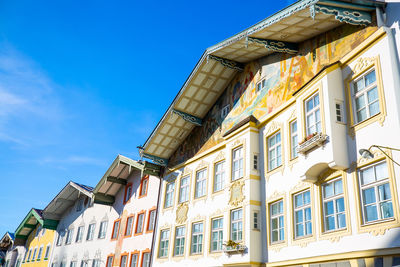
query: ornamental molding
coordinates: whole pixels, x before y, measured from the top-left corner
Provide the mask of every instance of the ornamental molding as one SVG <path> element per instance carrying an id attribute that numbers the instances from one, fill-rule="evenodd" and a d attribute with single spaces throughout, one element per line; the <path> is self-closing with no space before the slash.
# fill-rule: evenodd
<path id="1" fill-rule="evenodd" d="M 179 110 L 173 109 L 172 108 L 172 113 L 177 115 L 181 117 L 184 120 L 197 126 L 201 126 L 202 124 L 202 119 L 190 114 L 184 112 Z"/>
<path id="2" fill-rule="evenodd" d="M 321 12 L 328 15 L 334 15 L 336 20 L 350 24 L 355 25 L 362 25 L 367 26 L 372 23 L 372 18 L 370 13 L 363 11 L 332 6 L 323 5 L 319 4 L 315 4 L 314 6 L 310 7 L 310 16 L 314 19 L 316 13 Z"/>
<path id="3" fill-rule="evenodd" d="M 168 175 L 166 179 L 164 180 L 169 183 L 170 182 L 172 182 L 176 180 L 178 176 L 178 175 L 177 173 L 173 173 L 169 175 Z"/>
<path id="4" fill-rule="evenodd" d="M 200 216 L 202 215 L 198 214 L 190 220 L 193 222 L 199 221 L 203 221 L 207 218 L 204 216 Z"/>
<path id="5" fill-rule="evenodd" d="M 231 146 L 234 147 L 236 147 L 240 145 L 243 145 L 245 141 L 244 139 L 236 139 L 232 144 Z"/>
<path id="6" fill-rule="evenodd" d="M 370 149 L 370 151 L 373 155 L 373 158 L 369 159 L 362 157 L 361 157 L 357 160 L 357 164 L 356 166 L 369 164 L 370 163 L 374 162 L 378 159 L 385 158 L 386 156 L 381 150 L 377 149 Z M 391 155 L 391 154 L 390 150 L 384 149 L 384 152 L 389 155 Z"/>
<path id="7" fill-rule="evenodd" d="M 88 261 L 89 259 L 89 251 L 87 250 L 85 250 L 83 256 L 82 261 Z"/>
<path id="8" fill-rule="evenodd" d="M 162 158 L 149 154 L 143 152 L 142 155 L 142 156 L 151 160 L 156 164 L 166 167 L 168 164 L 168 160 L 163 158 Z"/>
<path id="9" fill-rule="evenodd" d="M 178 224 L 182 224 L 186 222 L 187 221 L 187 217 L 188 211 L 189 208 L 187 203 L 183 203 L 179 205 L 176 211 L 176 223 Z"/>
<path id="10" fill-rule="evenodd" d="M 215 211 L 208 216 L 213 217 L 223 216 L 224 214 L 224 210 L 219 209 Z"/>
<path id="11" fill-rule="evenodd" d="M 283 124 L 281 122 L 273 121 L 269 126 L 269 127 L 265 135 L 266 136 L 267 136 L 278 130 L 282 128 Z"/>
<path id="12" fill-rule="evenodd" d="M 244 181 L 236 181 L 232 183 L 229 189 L 230 193 L 230 197 L 229 204 L 232 206 L 238 206 L 243 203 L 243 202 L 245 198 L 243 191 L 244 185 Z"/>
<path id="13" fill-rule="evenodd" d="M 201 160 L 201 162 L 197 165 L 196 170 L 201 170 L 199 169 L 207 168 L 208 170 L 209 163 L 207 161 Z"/>
<path id="14" fill-rule="evenodd" d="M 71 262 L 72 261 L 77 261 L 78 259 L 78 253 L 76 252 L 74 252 L 72 256 Z"/>
<path id="15" fill-rule="evenodd" d="M 244 64 L 238 62 L 223 58 L 212 55 L 209 54 L 207 57 L 207 63 L 209 59 L 210 59 L 214 60 L 218 62 L 225 67 L 239 71 L 243 71 L 244 69 Z"/>
<path id="16" fill-rule="evenodd" d="M 368 231 L 368 233 L 374 236 L 383 235 L 391 228 L 389 227 L 380 227 L 375 229 L 374 229 L 370 231 Z"/>
<path id="17" fill-rule="evenodd" d="M 357 75 L 363 72 L 370 67 L 375 64 L 376 58 L 374 57 L 360 57 L 356 62 L 356 64 L 351 68 L 352 72 L 352 76 Z"/>
<path id="18" fill-rule="evenodd" d="M 260 44 L 264 46 L 265 48 L 275 52 L 285 53 L 296 54 L 298 51 L 298 44 L 294 43 L 265 39 L 250 37 L 246 37 L 249 42 Z"/>
<path id="19" fill-rule="evenodd" d="M 192 169 L 190 169 L 190 168 L 186 166 L 182 172 L 181 177 L 188 176 L 186 175 L 191 175 L 192 173 Z"/>
<path id="20" fill-rule="evenodd" d="M 289 121 L 291 121 L 295 119 L 296 117 L 297 119 L 297 111 L 298 110 L 294 109 L 291 114 L 289 118 Z"/>
<path id="21" fill-rule="evenodd" d="M 171 224 L 169 224 L 166 222 L 161 226 L 160 225 L 159 229 L 167 229 L 171 228 Z"/>
<path id="22" fill-rule="evenodd" d="M 305 189 L 310 187 L 308 183 L 302 182 L 300 182 L 297 184 L 293 187 L 292 187 L 290 191 L 293 192 L 297 192 Z"/>
<path id="23" fill-rule="evenodd" d="M 272 202 L 282 198 L 283 200 L 286 196 L 286 192 L 279 192 L 275 190 L 272 195 L 271 195 L 267 198 L 267 202 Z"/>
<path id="24" fill-rule="evenodd" d="M 217 156 L 214 160 L 214 162 L 216 162 L 220 161 L 225 160 L 225 155 L 224 151 L 220 151 Z"/>
<path id="25" fill-rule="evenodd" d="M 101 259 L 102 258 L 101 255 L 101 250 L 99 249 L 97 249 L 94 256 L 94 259 Z"/>

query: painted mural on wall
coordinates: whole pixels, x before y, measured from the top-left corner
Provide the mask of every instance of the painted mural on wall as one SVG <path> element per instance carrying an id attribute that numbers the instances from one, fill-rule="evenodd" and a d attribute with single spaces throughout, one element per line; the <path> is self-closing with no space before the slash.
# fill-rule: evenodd
<path id="1" fill-rule="evenodd" d="M 236 75 L 214 106 L 203 119 L 203 126 L 195 128 L 192 132 L 171 157 L 169 161 L 171 166 L 179 164 L 192 157 L 205 151 L 223 141 L 222 135 L 241 121 L 251 115 L 262 121 L 286 102 L 292 98 L 292 94 L 309 81 L 326 66 L 332 64 L 351 51 L 369 36 L 378 29 L 374 26 L 363 28 L 359 26 L 345 25 L 301 43 L 298 55 L 280 54 L 273 54 L 250 63 L 246 65 L 244 71 Z M 226 118 L 221 118 L 221 109 L 230 104 L 230 112 Z M 265 87 L 257 93 L 256 84 L 265 78 Z"/>

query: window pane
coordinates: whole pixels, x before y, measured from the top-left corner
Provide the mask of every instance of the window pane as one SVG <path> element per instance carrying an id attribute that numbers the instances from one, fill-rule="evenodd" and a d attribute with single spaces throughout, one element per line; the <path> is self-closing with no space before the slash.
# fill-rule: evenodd
<path id="1" fill-rule="evenodd" d="M 313 109 L 313 99 L 311 99 L 307 101 L 306 104 L 306 111 L 308 112 Z"/>
<path id="2" fill-rule="evenodd" d="M 328 201 L 330 202 L 326 202 L 325 205 L 325 213 L 326 215 L 330 215 L 334 214 L 334 208 L 333 201 Z"/>
<path id="3" fill-rule="evenodd" d="M 376 220 L 378 219 L 377 208 L 376 210 L 376 205 L 370 205 L 372 206 L 367 206 L 365 210 L 366 214 L 366 220 L 367 222 Z"/>
<path id="4" fill-rule="evenodd" d="M 357 112 L 357 122 L 360 122 L 368 118 L 367 117 L 366 109 L 364 108 L 358 111 Z"/>
<path id="5" fill-rule="evenodd" d="M 330 184 L 327 184 L 323 186 L 324 192 L 324 197 L 326 198 L 330 197 L 334 195 L 334 188 L 332 183 L 328 183 Z"/>
<path id="6" fill-rule="evenodd" d="M 342 194 L 343 192 L 342 180 L 341 179 L 335 182 L 334 183 L 335 190 L 335 194 Z"/>
<path id="7" fill-rule="evenodd" d="M 365 99 L 364 95 L 362 95 L 358 97 L 355 102 L 356 102 L 356 110 L 360 110 L 361 108 L 365 107 Z"/>
<path id="8" fill-rule="evenodd" d="M 379 164 L 375 166 L 376 176 L 376 180 L 381 180 L 389 177 L 386 162 Z"/>
<path id="9" fill-rule="evenodd" d="M 375 82 L 376 80 L 375 70 L 372 71 L 368 74 L 365 76 L 365 85 L 367 86 Z"/>
<path id="10" fill-rule="evenodd" d="M 391 199 L 391 194 L 390 190 L 389 183 L 388 183 L 378 186 L 379 198 L 380 201 Z"/>
<path id="11" fill-rule="evenodd" d="M 365 205 L 373 203 L 377 202 L 376 201 L 375 192 L 375 188 L 370 188 L 363 190 L 363 194 L 364 204 Z"/>
<path id="12" fill-rule="evenodd" d="M 296 211 L 296 223 L 300 223 L 303 222 L 304 218 L 303 220 L 303 212 L 301 209 L 300 211 Z"/>
<path id="13" fill-rule="evenodd" d="M 344 198 L 340 198 L 336 200 L 336 208 L 337 212 L 344 212 L 345 209 L 344 204 Z"/>
<path id="14" fill-rule="evenodd" d="M 335 228 L 335 220 L 334 216 L 330 216 L 328 217 L 327 217 L 325 221 L 326 225 L 326 230 L 334 230 Z"/>
<path id="15" fill-rule="evenodd" d="M 386 203 L 381 203 L 381 209 L 382 217 L 385 218 L 389 218 L 393 217 L 393 211 L 392 202 L 384 202 Z"/>
<path id="16" fill-rule="evenodd" d="M 304 231 L 303 224 L 300 224 L 296 225 L 296 236 L 304 236 Z"/>
<path id="17" fill-rule="evenodd" d="M 304 197 L 304 204 L 309 204 L 310 202 L 310 191 L 307 191 L 303 193 Z"/>
<path id="18" fill-rule="evenodd" d="M 300 195 L 296 195 L 295 198 L 295 206 L 298 207 L 303 205 L 303 194 L 298 194 Z"/>
<path id="19" fill-rule="evenodd" d="M 371 183 L 375 181 L 374 168 L 372 167 L 365 169 L 361 171 L 361 184 L 364 185 Z"/>
<path id="20" fill-rule="evenodd" d="M 345 228 L 346 226 L 345 214 L 339 214 L 338 217 L 338 227 L 341 228 Z"/>
<path id="21" fill-rule="evenodd" d="M 357 81 L 356 82 L 354 85 L 354 91 L 357 92 L 358 92 L 364 88 L 364 81 L 365 80 L 361 79 Z"/>

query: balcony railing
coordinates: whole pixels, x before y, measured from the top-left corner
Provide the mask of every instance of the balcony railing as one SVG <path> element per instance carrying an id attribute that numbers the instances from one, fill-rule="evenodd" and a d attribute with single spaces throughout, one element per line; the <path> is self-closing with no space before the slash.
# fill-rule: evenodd
<path id="1" fill-rule="evenodd" d="M 226 253 L 242 253 L 246 250 L 246 246 L 245 245 L 241 245 L 231 246 L 224 245 L 223 251 Z"/>
<path id="2" fill-rule="evenodd" d="M 302 154 L 306 154 L 308 151 L 317 146 L 321 146 L 324 144 L 328 137 L 326 134 L 318 133 L 316 133 L 311 137 L 304 141 L 300 143 L 299 144 L 297 148 L 297 152 Z"/>

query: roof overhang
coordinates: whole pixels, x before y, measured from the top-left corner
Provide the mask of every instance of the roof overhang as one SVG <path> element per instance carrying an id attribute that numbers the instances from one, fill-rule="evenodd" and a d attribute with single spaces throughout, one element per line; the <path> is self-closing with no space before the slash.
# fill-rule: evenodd
<path id="1" fill-rule="evenodd" d="M 145 161 L 139 162 L 131 159 L 119 154 L 94 189 L 94 202 L 97 203 L 107 205 L 111 205 L 114 203 L 116 195 L 121 188 L 126 185 L 129 177 L 134 171 L 138 172 L 138 176 L 141 177 L 145 174 L 160 176 L 161 172 L 160 166 Z"/>
<path id="2" fill-rule="evenodd" d="M 202 120 L 235 75 L 242 70 L 245 64 L 273 53 L 287 53 L 294 54 L 298 53 L 298 44 L 324 32 L 337 27 L 344 23 L 360 25 L 369 25 L 372 20 L 372 14 L 377 7 L 385 7 L 385 2 L 355 0 L 351 1 L 311 0 L 300 0 L 293 4 L 247 29 L 207 49 L 203 54 L 181 89 L 145 143 L 140 149 L 141 155 L 150 159 L 154 162 L 163 166 L 168 166 L 168 160 L 172 154 L 195 127 L 201 125 Z"/>
<path id="3" fill-rule="evenodd" d="M 16 240 L 17 238 L 26 240 L 30 234 L 36 227 L 39 223 L 43 228 L 55 230 L 58 224 L 57 220 L 48 219 L 44 219 L 42 215 L 42 210 L 32 208 L 15 231 L 15 236 Z"/>
<path id="4" fill-rule="evenodd" d="M 83 185 L 70 181 L 57 195 L 47 206 L 43 211 L 43 215 L 45 219 L 59 220 L 63 217 L 64 213 L 72 206 L 73 206 L 77 199 L 82 195 L 84 195 L 91 199 L 93 198 L 92 192 L 93 188 L 88 186 Z"/>
<path id="5" fill-rule="evenodd" d="M 8 232 L 6 232 L 2 238 L 0 240 L 0 250 L 7 250 L 13 244 L 14 240 L 14 234 L 12 234 Z"/>

